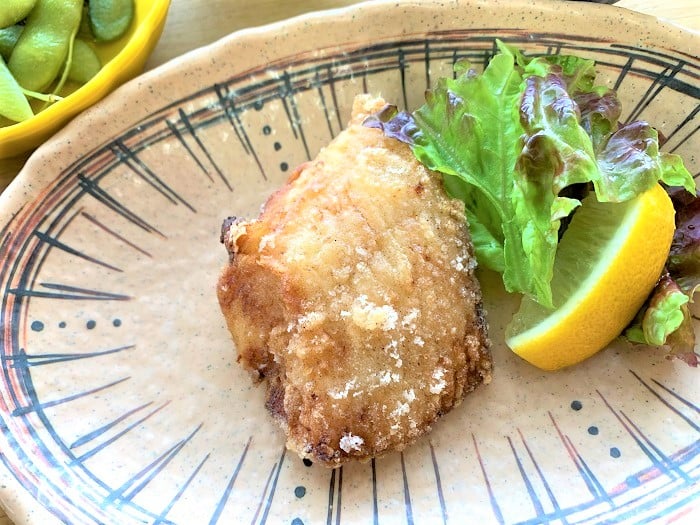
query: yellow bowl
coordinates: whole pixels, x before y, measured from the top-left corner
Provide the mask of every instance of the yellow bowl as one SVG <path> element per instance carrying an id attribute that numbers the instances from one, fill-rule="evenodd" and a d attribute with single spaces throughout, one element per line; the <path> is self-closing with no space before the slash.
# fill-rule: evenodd
<path id="1" fill-rule="evenodd" d="M 97 52 L 104 65 L 98 74 L 85 84 L 58 102 L 39 112 L 32 118 L 21 123 L 0 127 L 0 159 L 12 157 L 33 149 L 47 139 L 67 123 L 71 118 L 101 99 L 119 85 L 141 73 L 148 57 L 155 46 L 162 32 L 170 0 L 135 0 L 135 19 L 127 33 L 121 39 L 99 46 Z"/>

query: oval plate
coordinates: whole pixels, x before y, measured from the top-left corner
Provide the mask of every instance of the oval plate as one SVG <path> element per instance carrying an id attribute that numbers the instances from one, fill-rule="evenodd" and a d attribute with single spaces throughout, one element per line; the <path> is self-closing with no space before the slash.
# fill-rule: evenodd
<path id="1" fill-rule="evenodd" d="M 332 471 L 308 465 L 285 451 L 283 435 L 263 409 L 263 393 L 239 367 L 213 291 L 227 254 L 217 239 L 223 217 L 253 215 L 296 165 L 313 157 L 346 124 L 353 95 L 370 91 L 411 109 L 421 104 L 424 90 L 462 57 L 483 65 L 493 53 L 497 37 L 533 53 L 573 53 L 596 59 L 601 81 L 620 89 L 624 120 L 648 119 L 669 139 L 665 148 L 683 155 L 692 174 L 699 171 L 700 36 L 609 6 L 514 1 L 402 2 L 378 1 L 239 33 L 189 54 L 135 80 L 86 113 L 39 150 L 0 200 L 0 282 L 3 374 L 0 380 L 0 457 L 3 463 L 1 497 L 18 523 L 268 523 L 608 523 L 690 520 L 698 510 L 700 463 L 700 389 L 696 371 L 657 352 L 614 345 L 577 368 L 546 374 L 519 360 L 503 346 L 503 329 L 515 307 L 490 275 L 482 273 L 495 360 L 495 378 L 437 424 L 431 434 L 402 453 Z"/>

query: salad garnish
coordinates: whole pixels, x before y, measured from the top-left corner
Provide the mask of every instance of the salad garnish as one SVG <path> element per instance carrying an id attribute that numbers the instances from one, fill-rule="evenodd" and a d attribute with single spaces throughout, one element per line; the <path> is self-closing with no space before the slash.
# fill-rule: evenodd
<path id="1" fill-rule="evenodd" d="M 480 74 L 466 61 L 456 62 L 454 78 L 442 78 L 426 95 L 425 105 L 410 113 L 388 106 L 367 120 L 364 125 L 382 129 L 385 134 L 409 144 L 417 159 L 429 168 L 442 173 L 447 192 L 465 203 L 477 259 L 482 266 L 501 273 L 506 291 L 524 294 L 545 307 L 552 307 L 551 279 L 558 241 L 563 228 L 587 191 L 593 191 L 599 202 L 623 202 L 635 198 L 660 182 L 678 199 L 695 203 L 678 209 L 677 230 L 666 271 L 646 305 L 623 335 L 633 342 L 673 346 L 672 353 L 692 364 L 694 342 L 688 304 L 700 281 L 699 232 L 695 232 L 697 209 L 695 182 L 678 155 L 660 151 L 658 132 L 646 121 L 620 123 L 621 104 L 614 90 L 596 83 L 595 61 L 571 55 L 528 56 L 498 40 L 498 52 Z"/>

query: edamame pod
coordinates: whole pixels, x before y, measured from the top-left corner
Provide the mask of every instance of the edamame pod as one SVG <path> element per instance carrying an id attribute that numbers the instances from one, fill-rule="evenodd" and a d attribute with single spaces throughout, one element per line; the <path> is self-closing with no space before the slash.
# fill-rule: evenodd
<path id="1" fill-rule="evenodd" d="M 13 25 L 19 22 L 28 16 L 30 12 L 34 7 L 38 0 L 3 0 L 0 4 L 0 28 L 5 28 Z"/>
<path id="2" fill-rule="evenodd" d="M 8 60 L 13 49 L 16 44 L 19 37 L 24 27 L 20 25 L 15 25 L 6 28 L 0 29 L 0 56 L 7 61 Z"/>
<path id="3" fill-rule="evenodd" d="M 8 62 L 8 67 L 22 87 L 34 91 L 41 91 L 48 87 L 58 74 L 66 59 L 70 42 L 74 37 L 79 27 L 83 4 L 83 0 L 38 0 L 30 15 Z"/>
<path id="4" fill-rule="evenodd" d="M 0 115 L 1 115 L 15 122 L 20 122 L 28 119 L 33 116 L 33 112 L 20 86 L 10 72 L 4 60 L 0 57 Z"/>
<path id="5" fill-rule="evenodd" d="M 81 39 L 76 39 L 74 43 L 72 59 L 68 74 L 68 80 L 82 84 L 87 82 L 100 71 L 102 66 L 99 58 L 90 45 Z"/>
<path id="6" fill-rule="evenodd" d="M 134 15 L 134 0 L 90 0 L 88 10 L 91 28 L 95 38 L 99 41 L 110 41 L 118 38 L 126 32 L 132 22 Z"/>

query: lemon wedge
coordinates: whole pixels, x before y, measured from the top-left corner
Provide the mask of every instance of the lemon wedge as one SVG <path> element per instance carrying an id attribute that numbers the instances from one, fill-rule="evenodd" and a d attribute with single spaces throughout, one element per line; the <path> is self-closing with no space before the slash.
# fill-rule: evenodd
<path id="1" fill-rule="evenodd" d="M 622 203 L 599 203 L 592 194 L 586 198 L 575 214 L 559 245 L 555 261 L 552 288 L 555 308 L 551 310 L 543 307 L 528 298 L 523 298 L 519 309 L 506 331 L 506 344 L 518 355 L 530 363 L 544 370 L 555 370 L 581 362 L 605 347 L 623 331 L 643 304 L 659 278 L 668 254 L 674 231 L 674 211 L 672 202 L 663 188 L 658 184 L 635 199 Z"/>

